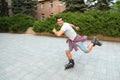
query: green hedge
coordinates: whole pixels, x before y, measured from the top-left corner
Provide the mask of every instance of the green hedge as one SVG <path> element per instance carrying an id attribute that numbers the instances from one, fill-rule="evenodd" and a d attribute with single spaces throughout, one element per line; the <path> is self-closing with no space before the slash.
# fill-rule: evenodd
<path id="1" fill-rule="evenodd" d="M 58 26 L 56 23 L 55 17 L 51 17 L 51 18 L 42 19 L 38 21 L 37 20 L 33 26 L 33 30 L 36 32 L 47 32 L 52 33 L 52 31 L 53 27 L 60 28 L 55 26 Z"/>
<path id="2" fill-rule="evenodd" d="M 45 19 L 37 21 L 35 23 L 33 27 L 33 30 L 36 32 L 48 32 L 52 33 L 52 31 L 53 27 L 57 27 L 55 28 L 59 29 L 58 25 L 56 23 L 56 19 L 54 19 L 58 16 L 62 16 L 63 17 L 65 22 L 67 22 L 75 24 L 75 25 L 80 27 L 80 30 L 76 32 L 78 33 L 81 34 L 89 35 L 93 35 L 100 34 L 108 36 L 120 37 L 120 12 L 109 10 L 111 11 L 102 11 L 95 10 L 91 11 L 87 11 L 83 13 L 75 12 L 76 13 L 71 12 L 61 13 L 54 16 L 50 18 Z"/>
<path id="3" fill-rule="evenodd" d="M 9 29 L 11 25 L 10 23 L 11 21 L 9 17 L 0 17 L 0 32 L 9 32 Z"/>
<path id="4" fill-rule="evenodd" d="M 25 32 L 28 27 L 32 27 L 35 21 L 35 19 L 29 16 L 22 14 L 16 14 L 15 16 L 9 17 L 0 17 L 0 32 L 19 32 L 17 33 L 21 32 Z"/>

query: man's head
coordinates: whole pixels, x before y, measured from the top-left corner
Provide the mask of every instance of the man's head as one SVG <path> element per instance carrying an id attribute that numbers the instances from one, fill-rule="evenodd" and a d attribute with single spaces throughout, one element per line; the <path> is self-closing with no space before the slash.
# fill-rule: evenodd
<path id="1" fill-rule="evenodd" d="M 57 17 L 56 20 L 57 20 L 57 24 L 60 26 L 62 26 L 64 22 L 62 17 Z"/>

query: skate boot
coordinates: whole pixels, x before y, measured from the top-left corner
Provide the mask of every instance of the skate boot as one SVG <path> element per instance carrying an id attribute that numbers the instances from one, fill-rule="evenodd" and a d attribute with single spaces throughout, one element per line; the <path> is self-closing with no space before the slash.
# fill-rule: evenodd
<path id="1" fill-rule="evenodd" d="M 95 36 L 91 42 L 94 44 L 93 46 L 97 45 L 100 46 L 103 44 L 100 42 L 99 41 Z"/>
<path id="2" fill-rule="evenodd" d="M 68 61 L 70 62 L 69 63 L 65 65 L 65 70 L 68 69 L 75 67 L 74 66 L 74 60 L 72 59 Z"/>

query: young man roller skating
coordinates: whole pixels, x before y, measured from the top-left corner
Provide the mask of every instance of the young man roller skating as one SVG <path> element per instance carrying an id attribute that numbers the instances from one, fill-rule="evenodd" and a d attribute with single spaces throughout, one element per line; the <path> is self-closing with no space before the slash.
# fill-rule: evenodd
<path id="1" fill-rule="evenodd" d="M 87 36 L 82 36 L 82 37 L 76 33 L 74 29 L 79 30 L 79 27 L 77 27 L 72 24 L 71 24 L 64 22 L 62 17 L 57 17 L 56 21 L 57 19 L 57 24 L 62 28 L 58 31 L 54 28 L 52 29 L 54 30 L 52 30 L 55 35 L 58 36 L 63 36 L 61 35 L 65 34 L 67 38 L 67 42 L 69 45 L 69 49 L 65 50 L 66 55 L 69 61 L 65 66 L 65 69 L 69 69 L 74 67 L 74 63 L 75 64 L 71 54 L 71 51 L 74 49 L 76 52 L 78 50 L 78 46 L 83 52 L 88 53 L 89 53 L 95 45 L 101 46 L 102 45 L 97 38 L 93 38 L 88 46 L 85 46 L 84 41 L 88 40 L 87 39 Z"/>

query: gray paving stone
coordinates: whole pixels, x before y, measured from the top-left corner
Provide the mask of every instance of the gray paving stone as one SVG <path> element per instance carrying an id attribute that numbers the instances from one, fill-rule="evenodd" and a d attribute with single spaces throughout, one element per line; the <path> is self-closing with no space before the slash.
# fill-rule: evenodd
<path id="1" fill-rule="evenodd" d="M 61 38 L 44 36 L 40 36 L 28 34 L 16 34 L 4 33 L 0 33 L 0 80 L 120 80 L 120 42 L 112 42 L 102 41 L 103 45 L 102 47 L 97 47 L 99 46 L 94 47 L 92 51 L 88 54 L 83 53 L 80 49 L 78 52 L 73 51 L 72 54 L 75 61 L 75 66 L 73 69 L 65 70 L 64 71 L 64 66 L 67 62 L 67 59 L 65 54 L 64 51 L 66 45 L 65 44 L 66 39 L 65 38 Z M 87 40 L 86 43 L 87 44 L 91 41 Z"/>

